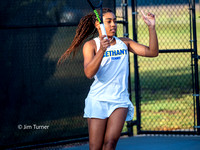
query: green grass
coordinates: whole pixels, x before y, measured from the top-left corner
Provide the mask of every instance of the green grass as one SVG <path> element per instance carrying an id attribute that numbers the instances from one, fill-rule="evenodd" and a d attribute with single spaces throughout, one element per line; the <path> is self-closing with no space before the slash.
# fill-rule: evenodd
<path id="1" fill-rule="evenodd" d="M 156 58 L 152 58 L 138 57 L 140 78 L 141 96 L 141 124 L 142 130 L 161 131 L 184 130 L 193 130 L 194 122 L 194 102 L 192 94 L 192 78 L 191 57 L 191 53 L 173 53 L 169 54 L 161 54 Z M 159 6 L 159 8 L 150 7 L 144 8 L 137 8 L 139 13 L 141 9 L 156 14 L 156 29 L 159 42 L 159 46 L 160 50 L 171 49 L 190 49 L 190 27 L 188 6 L 181 5 L 179 6 Z M 147 25 L 142 20 L 140 15 L 138 15 L 138 43 L 148 45 L 149 37 Z M 132 101 L 135 106 L 134 78 L 133 57 L 131 53 L 130 58 L 130 63 L 132 91 Z M 199 11 L 196 11 L 197 33 L 197 41 L 198 51 L 200 52 L 200 17 Z M 129 18 L 129 36 L 132 40 L 132 20 Z M 136 112 L 133 120 L 136 120 Z M 124 127 L 123 132 L 128 130 Z M 119 31 L 122 26 L 118 26 Z M 136 128 L 134 128 L 134 133 L 136 133 Z M 118 32 L 119 36 L 122 32 Z"/>
<path id="2" fill-rule="evenodd" d="M 162 100 L 158 101 L 152 101 L 148 103 L 142 104 L 141 110 L 142 130 L 165 130 L 163 131 L 169 130 L 186 129 L 190 129 L 193 125 L 193 116 L 193 112 L 191 111 L 190 110 L 193 110 L 193 107 L 188 99 L 192 98 L 187 95 L 183 95 L 182 98 L 178 99 L 179 98 L 173 99 L 167 99 L 163 101 Z M 186 110 L 188 110 L 190 111 L 186 111 Z"/>

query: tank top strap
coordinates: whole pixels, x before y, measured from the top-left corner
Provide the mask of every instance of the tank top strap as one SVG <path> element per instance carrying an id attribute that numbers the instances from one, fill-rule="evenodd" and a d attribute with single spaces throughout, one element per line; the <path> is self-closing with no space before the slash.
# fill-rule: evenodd
<path id="1" fill-rule="evenodd" d="M 97 52 L 100 48 L 100 41 L 98 37 L 94 38 L 95 44 L 96 42 Z"/>
<path id="2" fill-rule="evenodd" d="M 119 38 L 114 36 L 115 40 L 116 40 L 116 44 L 121 44 L 127 48 L 128 49 L 126 44 Z"/>

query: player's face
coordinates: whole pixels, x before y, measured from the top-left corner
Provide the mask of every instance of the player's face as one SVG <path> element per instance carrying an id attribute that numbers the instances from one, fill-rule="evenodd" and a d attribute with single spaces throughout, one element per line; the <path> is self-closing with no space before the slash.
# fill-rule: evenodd
<path id="1" fill-rule="evenodd" d="M 108 12 L 104 14 L 103 17 L 103 21 L 105 26 L 106 32 L 108 37 L 110 37 L 114 36 L 117 30 L 116 18 L 114 14 L 112 12 Z"/>

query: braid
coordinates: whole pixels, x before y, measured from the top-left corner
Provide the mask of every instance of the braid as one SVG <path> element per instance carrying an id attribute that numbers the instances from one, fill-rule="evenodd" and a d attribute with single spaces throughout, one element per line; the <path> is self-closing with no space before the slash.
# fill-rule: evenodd
<path id="1" fill-rule="evenodd" d="M 91 39 L 97 34 L 97 30 L 95 26 L 96 18 L 95 14 L 92 12 L 82 18 L 81 19 L 76 30 L 76 33 L 74 38 L 70 46 L 60 58 L 57 64 L 61 64 L 63 62 L 68 58 L 71 53 L 73 53 L 73 58 L 76 54 L 76 53 L 82 44 L 83 44 L 84 40 L 88 38 L 88 36 L 90 40 Z M 103 14 L 107 12 L 113 12 L 108 8 L 104 8 L 103 10 Z M 99 14 L 99 10 L 97 10 L 98 12 Z"/>

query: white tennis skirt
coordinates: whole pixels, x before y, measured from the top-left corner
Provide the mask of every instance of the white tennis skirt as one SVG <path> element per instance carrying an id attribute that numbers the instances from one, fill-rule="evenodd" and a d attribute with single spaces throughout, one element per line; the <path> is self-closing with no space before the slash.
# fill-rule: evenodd
<path id="1" fill-rule="evenodd" d="M 87 118 L 94 118 L 105 119 L 109 117 L 115 109 L 120 108 L 128 108 L 128 112 L 127 114 L 126 121 L 129 121 L 133 119 L 134 111 L 134 107 L 131 101 L 129 100 L 126 101 L 122 103 L 116 102 L 118 103 L 113 102 L 103 101 L 96 100 L 88 98 L 87 97 L 85 101 L 84 116 L 82 117 Z"/>

